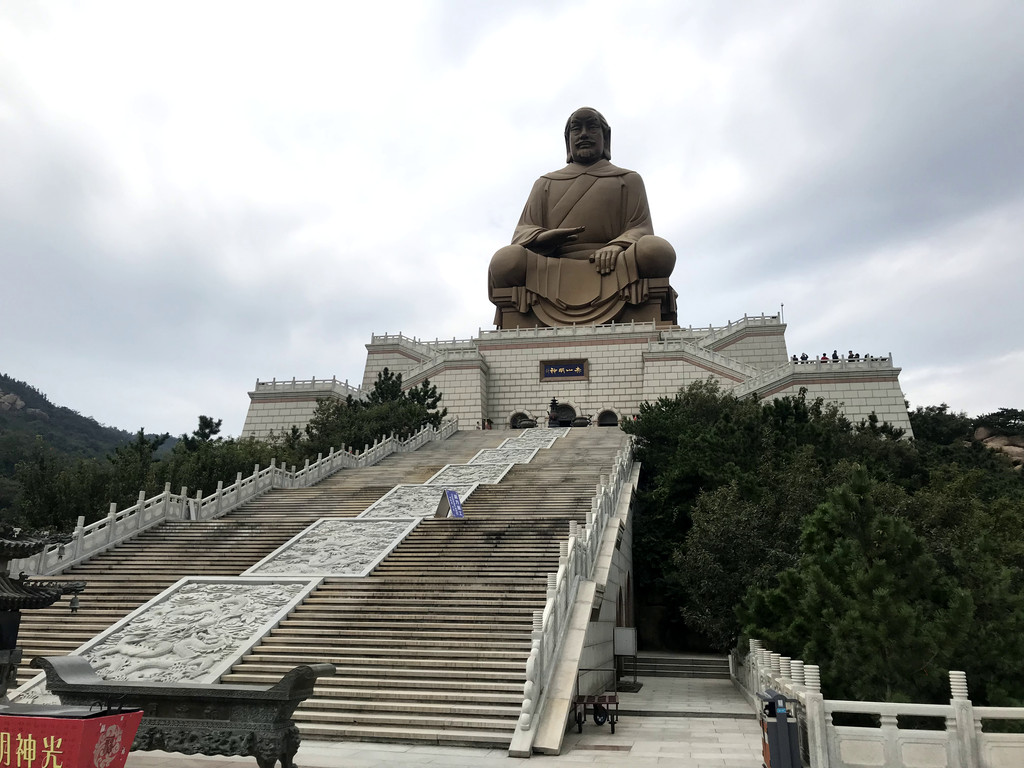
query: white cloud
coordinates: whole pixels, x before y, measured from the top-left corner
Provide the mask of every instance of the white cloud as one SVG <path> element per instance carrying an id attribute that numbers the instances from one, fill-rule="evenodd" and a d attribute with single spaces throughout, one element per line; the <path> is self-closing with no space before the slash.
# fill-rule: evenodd
<path id="1" fill-rule="evenodd" d="M 255 377 L 332 376 L 359 381 L 371 332 L 465 338 L 492 321 L 484 284 L 490 254 L 507 242 L 533 179 L 563 162 L 562 125 L 571 109 L 589 103 L 612 121 L 614 161 L 644 174 L 658 231 L 677 245 L 680 322 L 706 326 L 785 305 L 791 351 L 841 347 L 894 354 L 911 399 L 983 410 L 1014 405 L 1013 375 L 973 375 L 976 370 L 1019 374 L 1023 232 L 1024 210 L 1024 106 L 1024 56 L 1014 36 L 1024 8 L 1011 0 L 980 2 L 752 5 L 585 2 L 487 4 L 457 0 L 379 4 L 144 3 L 96 1 L 87 5 L 7 3 L 0 7 L 0 322 L 4 326 L 3 371 L 38 386 L 54 399 L 116 426 L 185 432 L 200 412 L 224 419 L 226 433 L 238 433 Z"/>

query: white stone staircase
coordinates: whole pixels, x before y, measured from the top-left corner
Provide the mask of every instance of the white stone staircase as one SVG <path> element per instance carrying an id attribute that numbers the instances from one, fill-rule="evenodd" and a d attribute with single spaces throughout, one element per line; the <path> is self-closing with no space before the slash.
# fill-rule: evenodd
<path id="1" fill-rule="evenodd" d="M 321 517 L 354 517 L 399 482 L 422 482 L 449 461 L 468 461 L 480 448 L 496 446 L 505 436 L 498 432 L 459 432 L 447 441 L 428 443 L 413 453 L 396 453 L 373 467 L 343 470 L 312 487 L 272 491 L 219 519 L 203 522 L 167 521 L 49 580 L 87 581 L 78 613 L 71 615 L 68 595 L 47 609 L 23 613 L 19 637 L 25 661 L 19 669 L 19 686 L 37 674 L 26 664 L 33 656 L 69 653 L 187 575 L 237 576 Z"/>
<path id="2" fill-rule="evenodd" d="M 566 538 L 570 520 L 583 521 L 603 468 L 606 472 L 626 438 L 621 431 L 593 428 L 572 431 L 528 464 L 515 466 L 499 485 L 479 487 L 464 504 L 465 520 L 426 519 L 367 578 L 359 580 L 328 580 L 223 679 L 233 683 L 266 683 L 295 663 L 326 661 L 338 665 L 338 675 L 318 681 L 315 694 L 295 714 L 302 734 L 322 739 L 388 740 L 507 747 L 520 714 L 526 661 L 529 654 L 533 613 L 545 605 L 546 576 L 557 569 L 560 542 Z"/>
<path id="3" fill-rule="evenodd" d="M 303 735 L 321 739 L 391 740 L 507 747 L 519 715 L 534 612 L 544 606 L 547 574 L 557 570 L 559 542 L 566 538 L 570 520 L 583 521 L 602 473 L 607 473 L 626 438 L 620 430 L 594 427 L 572 430 L 528 464 L 514 466 L 498 486 L 481 486 L 464 502 L 465 520 L 426 519 L 367 577 L 360 579 L 329 578 L 223 678 L 223 682 L 269 682 L 297 663 L 328 661 L 338 665 L 338 675 L 318 681 L 316 692 L 295 715 Z M 514 433 L 494 431 L 460 432 L 444 443 L 430 443 L 414 453 L 393 455 L 374 467 L 344 470 L 312 488 L 272 492 L 218 520 L 204 523 L 166 523 L 61 575 L 90 582 L 77 615 L 68 614 L 67 598 L 47 610 L 25 615 L 20 640 L 27 657 L 68 653 L 185 575 L 238 575 L 318 518 L 353 517 L 398 483 L 422 483 L 445 464 L 466 462 L 482 448 L 494 447 Z"/>

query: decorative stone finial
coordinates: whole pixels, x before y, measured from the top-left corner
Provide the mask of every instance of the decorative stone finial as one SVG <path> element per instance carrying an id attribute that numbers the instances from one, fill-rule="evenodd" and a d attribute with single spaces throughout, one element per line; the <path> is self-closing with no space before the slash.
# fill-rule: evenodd
<path id="1" fill-rule="evenodd" d="M 951 694 L 953 699 L 968 699 L 969 697 L 965 671 L 954 671 L 949 671 Z"/>

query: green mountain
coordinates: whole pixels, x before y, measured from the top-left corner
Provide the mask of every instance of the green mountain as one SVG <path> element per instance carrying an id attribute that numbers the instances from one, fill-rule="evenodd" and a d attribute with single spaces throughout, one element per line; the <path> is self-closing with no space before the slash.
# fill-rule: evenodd
<path id="1" fill-rule="evenodd" d="M 0 373 L 0 477 L 11 477 L 17 462 L 25 458 L 33 444 L 40 439 L 59 453 L 81 458 L 102 458 L 117 447 L 129 442 L 133 437 L 132 433 L 104 425 L 69 408 L 55 405 L 40 391 L 28 384 Z"/>
<path id="2" fill-rule="evenodd" d="M 48 465 L 51 471 L 82 459 L 106 463 L 105 458 L 117 448 L 129 444 L 136 436 L 128 431 L 106 426 L 69 408 L 55 405 L 35 387 L 4 374 L 0 374 L 0 514 L 12 507 L 22 487 L 15 475 L 18 463 L 40 456 L 40 447 L 49 458 Z"/>

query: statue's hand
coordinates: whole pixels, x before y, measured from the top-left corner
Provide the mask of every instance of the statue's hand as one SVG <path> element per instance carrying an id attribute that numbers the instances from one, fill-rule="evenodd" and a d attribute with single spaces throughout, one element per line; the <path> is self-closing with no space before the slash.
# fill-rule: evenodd
<path id="1" fill-rule="evenodd" d="M 618 257 L 624 250 L 620 245 L 608 245 L 596 251 L 591 259 L 595 265 L 596 270 L 602 275 L 608 274 L 614 270 L 617 262 Z"/>
<path id="2" fill-rule="evenodd" d="M 546 253 L 554 250 L 566 243 L 577 241 L 579 233 L 583 232 L 586 228 L 582 227 L 564 228 L 559 228 L 547 230 L 538 234 L 529 247 L 541 253 Z"/>

